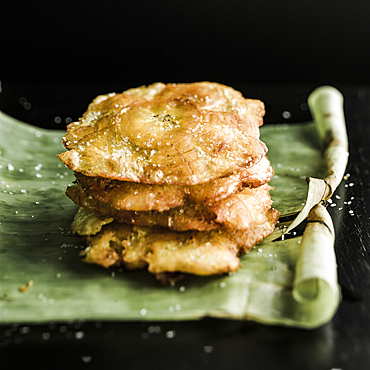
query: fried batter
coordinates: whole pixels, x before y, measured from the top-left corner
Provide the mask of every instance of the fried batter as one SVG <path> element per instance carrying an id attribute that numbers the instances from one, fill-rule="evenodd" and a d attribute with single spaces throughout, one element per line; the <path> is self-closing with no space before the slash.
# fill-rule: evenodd
<path id="1" fill-rule="evenodd" d="M 121 210 L 144 211 L 155 210 L 160 212 L 183 205 L 186 198 L 187 187 L 176 185 L 159 185 L 143 184 L 124 181 L 113 180 L 97 177 L 90 177 L 76 173 L 76 182 L 83 190 L 86 194 L 91 196 L 102 202 L 111 204 L 115 208 Z"/>
<path id="2" fill-rule="evenodd" d="M 122 224 L 117 222 L 104 226 L 101 232 L 88 238 L 88 246 L 82 253 L 85 262 L 100 265 L 104 267 L 125 265 L 129 269 L 136 269 L 148 266 L 148 270 L 152 273 L 157 274 L 172 272 L 179 272 L 200 275 L 211 275 L 236 271 L 240 266 L 239 255 L 249 250 L 256 244 L 271 233 L 279 216 L 278 212 L 274 210 L 269 210 L 267 220 L 262 224 L 243 231 L 217 230 L 206 232 L 197 231 L 193 230 L 181 233 L 174 232 L 167 229 L 160 229 Z"/>
<path id="3" fill-rule="evenodd" d="M 271 188 L 268 184 L 262 186 L 257 188 L 244 188 L 239 192 L 217 203 L 210 204 L 209 207 L 217 216 L 215 222 L 222 224 L 226 229 L 240 230 L 255 226 L 266 221 L 266 212 L 271 207 L 272 201 L 269 192 Z"/>
<path id="4" fill-rule="evenodd" d="M 170 210 L 161 212 L 153 211 L 142 211 L 144 212 L 117 210 L 109 203 L 104 203 L 86 194 L 81 187 L 75 184 L 67 189 L 66 193 L 68 197 L 78 205 L 103 217 L 112 217 L 120 222 L 130 224 L 155 227 L 167 227 L 173 230 L 180 231 L 184 231 L 192 229 L 197 230 L 210 230 L 219 228 L 219 224 L 215 223 L 216 215 L 209 207 L 190 202 L 188 202 L 182 206 L 170 209 Z"/>
<path id="5" fill-rule="evenodd" d="M 273 170 L 266 155 L 261 161 L 252 167 L 236 174 L 209 182 L 205 184 L 190 186 L 168 185 L 159 185 L 141 184 L 108 179 L 97 177 L 90 177 L 76 173 L 77 182 L 80 184 L 86 194 L 91 196 L 104 203 L 109 203 L 115 208 L 120 210 L 143 211 L 149 211 L 153 210 L 161 212 L 184 204 L 187 199 L 197 203 L 203 204 L 207 204 L 220 201 L 237 192 L 243 186 L 258 187 L 270 181 L 273 174 Z"/>
<path id="6" fill-rule="evenodd" d="M 96 98 L 80 121 L 69 124 L 63 143 L 69 151 L 57 155 L 70 169 L 91 176 L 98 176 L 113 179 L 154 184 L 196 185 L 220 178 L 252 166 L 260 161 L 267 151 L 266 145 L 259 140 L 259 128 L 264 112 L 263 103 L 244 99 L 241 94 L 219 84 L 200 83 L 190 84 L 168 85 L 148 100 L 128 93 L 106 95 Z M 176 99 L 174 93 L 182 95 Z"/>
<path id="7" fill-rule="evenodd" d="M 127 269 L 137 269 L 147 266 L 150 272 L 156 274 L 166 272 L 180 272 L 201 275 L 210 275 L 236 271 L 240 266 L 240 261 L 238 257 L 238 249 L 236 243 L 229 239 L 222 233 L 217 231 L 209 232 L 189 231 L 185 233 L 178 233 L 164 229 L 157 229 L 126 225 L 118 223 L 114 223 L 103 228 L 103 231 L 88 240 L 88 246 L 82 254 L 85 262 L 100 265 L 104 267 L 125 265 Z"/>
<path id="8" fill-rule="evenodd" d="M 267 184 L 257 188 L 243 188 L 237 193 L 221 201 L 205 205 L 192 202 L 185 202 L 183 206 L 172 208 L 164 212 L 150 211 L 141 211 L 143 212 L 119 210 L 113 207 L 111 203 L 102 202 L 86 193 L 78 184 L 75 184 L 68 188 L 66 193 L 68 197 L 78 205 L 103 217 L 111 217 L 123 223 L 129 223 L 144 226 L 153 226 L 167 227 L 173 230 L 180 231 L 193 230 L 210 230 L 220 228 L 223 224 L 226 228 L 235 229 L 244 229 L 264 222 L 266 218 L 266 212 L 270 207 L 272 203 L 269 191 L 272 188 Z"/>

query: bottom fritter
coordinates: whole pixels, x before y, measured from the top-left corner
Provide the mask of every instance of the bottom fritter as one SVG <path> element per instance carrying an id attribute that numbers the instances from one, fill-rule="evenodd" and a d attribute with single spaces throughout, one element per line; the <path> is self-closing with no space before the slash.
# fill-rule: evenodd
<path id="1" fill-rule="evenodd" d="M 148 271 L 154 274 L 163 282 L 163 274 L 181 273 L 205 276 L 233 272 L 238 270 L 240 266 L 239 256 L 248 251 L 256 244 L 272 233 L 279 216 L 279 212 L 273 209 L 267 210 L 267 221 L 253 227 L 243 230 L 236 230 L 220 229 L 208 231 L 191 230 L 183 232 L 177 232 L 164 228 L 138 226 L 120 223 L 108 218 L 100 218 L 96 215 L 81 208 L 76 216 L 72 227 L 75 232 L 87 236 L 87 248 L 82 252 L 83 262 L 97 264 L 107 268 L 111 266 L 124 266 L 129 269 L 148 268 Z"/>

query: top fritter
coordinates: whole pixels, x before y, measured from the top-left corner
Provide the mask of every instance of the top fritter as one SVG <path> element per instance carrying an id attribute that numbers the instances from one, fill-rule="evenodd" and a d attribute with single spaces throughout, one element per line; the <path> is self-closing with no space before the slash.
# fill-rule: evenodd
<path id="1" fill-rule="evenodd" d="M 197 185 L 223 177 L 250 167 L 259 162 L 267 152 L 267 148 L 259 139 L 259 127 L 262 123 L 265 111 L 263 103 L 259 100 L 245 99 L 242 94 L 229 87 L 214 83 L 203 82 L 188 84 L 167 84 L 157 83 L 149 86 L 131 89 L 119 94 L 110 94 L 99 96 L 89 105 L 88 109 L 79 121 L 71 123 L 64 138 L 64 144 L 68 151 L 57 155 L 70 169 L 88 176 L 97 176 L 125 181 L 154 184 Z"/>

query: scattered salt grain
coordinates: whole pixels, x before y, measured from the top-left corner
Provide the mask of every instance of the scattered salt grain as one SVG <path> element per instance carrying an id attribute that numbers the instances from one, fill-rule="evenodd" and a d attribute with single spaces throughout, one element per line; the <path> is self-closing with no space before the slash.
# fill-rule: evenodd
<path id="1" fill-rule="evenodd" d="M 92 361 L 92 357 L 90 356 L 83 356 L 81 357 L 83 362 L 86 363 L 90 363 Z"/>
<path id="2" fill-rule="evenodd" d="M 85 334 L 84 333 L 83 331 L 79 331 L 77 332 L 76 332 L 74 336 L 75 336 L 75 339 L 83 339 Z"/>
<path id="3" fill-rule="evenodd" d="M 46 332 L 42 333 L 42 339 L 45 340 L 49 340 L 50 338 L 50 333 Z"/>
<path id="4" fill-rule="evenodd" d="M 171 330 L 166 332 L 166 337 L 167 339 L 171 339 L 175 337 L 176 333 L 174 330 Z"/>
<path id="5" fill-rule="evenodd" d="M 161 333 L 162 330 L 160 326 L 156 326 L 152 325 L 148 327 L 148 333 L 151 334 L 157 334 Z"/>
<path id="6" fill-rule="evenodd" d="M 203 348 L 205 353 L 212 353 L 213 351 L 213 346 L 204 346 L 204 348 Z"/>
<path id="7" fill-rule="evenodd" d="M 30 327 L 28 326 L 23 326 L 25 327 L 21 327 L 19 330 L 19 333 L 22 334 L 28 334 L 30 331 Z"/>

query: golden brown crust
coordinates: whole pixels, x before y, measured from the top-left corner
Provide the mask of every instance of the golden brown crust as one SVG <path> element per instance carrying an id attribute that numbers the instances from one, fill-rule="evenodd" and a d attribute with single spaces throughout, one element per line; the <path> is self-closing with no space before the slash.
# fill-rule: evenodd
<path id="1" fill-rule="evenodd" d="M 220 201 L 236 193 L 243 186 L 258 187 L 269 182 L 273 174 L 273 170 L 266 156 L 261 161 L 252 167 L 236 174 L 198 185 L 191 186 L 169 185 L 158 185 L 144 184 L 107 179 L 99 177 L 91 177 L 75 173 L 76 181 L 87 195 L 91 196 L 101 202 L 111 204 L 113 208 L 119 210 L 142 211 L 158 211 L 160 212 L 184 205 L 185 202 L 189 200 L 196 203 L 206 205 Z"/>
<path id="2" fill-rule="evenodd" d="M 154 274 L 173 272 L 180 272 L 205 276 L 236 271 L 240 266 L 237 244 L 220 232 L 201 232 L 192 230 L 185 233 L 178 233 L 164 229 L 155 229 L 115 223 L 104 227 L 100 233 L 88 239 L 88 246 L 81 254 L 85 262 L 96 264 L 106 267 L 123 265 L 130 270 L 141 268 L 148 266 L 148 270 Z"/>
<path id="3" fill-rule="evenodd" d="M 176 272 L 206 276 L 237 271 L 240 266 L 239 255 L 248 251 L 257 243 L 272 233 L 279 214 L 274 210 L 268 210 L 266 221 L 261 224 L 242 231 L 231 231 L 226 229 L 203 232 L 193 230 L 181 233 L 174 232 L 167 229 L 162 229 L 121 224 L 117 222 L 104 226 L 101 232 L 88 238 L 88 246 L 82 253 L 85 262 L 97 264 L 106 267 L 123 265 L 129 269 L 136 269 L 148 266 L 148 270 L 154 274 L 172 273 Z"/>
<path id="4" fill-rule="evenodd" d="M 87 195 L 91 196 L 102 202 L 111 204 L 116 209 L 120 210 L 143 211 L 149 211 L 153 210 L 161 212 L 169 209 L 183 205 L 187 196 L 186 192 L 187 188 L 182 186 L 174 185 L 159 185 L 143 184 L 123 181 L 104 179 L 106 178 L 84 176 L 76 173 L 76 181 Z"/>
<path id="5" fill-rule="evenodd" d="M 88 195 L 77 185 L 73 185 L 67 189 L 66 194 L 73 202 L 91 212 L 104 217 L 111 217 L 122 223 L 154 227 L 167 227 L 173 230 L 180 231 L 193 230 L 210 230 L 219 228 L 219 224 L 215 223 L 216 215 L 212 210 L 205 206 L 190 202 L 185 203 L 183 206 L 173 208 L 163 212 L 151 211 L 144 211 L 140 212 L 134 211 L 117 210 L 109 203 L 104 203 Z"/>
<path id="6" fill-rule="evenodd" d="M 100 96 L 91 103 L 82 119 L 69 125 L 64 144 L 69 151 L 57 155 L 71 169 L 89 176 L 99 176 L 117 180 L 159 184 L 196 185 L 225 176 L 252 166 L 266 154 L 267 148 L 259 139 L 259 128 L 264 112 L 263 103 L 249 99 L 244 99 L 241 94 L 226 86 L 204 82 L 195 84 L 168 84 L 147 100 L 138 94 L 125 93 Z"/>
<path id="7" fill-rule="evenodd" d="M 237 193 L 219 202 L 209 205 L 209 208 L 214 212 L 217 217 L 214 221 L 228 229 L 237 230 L 244 230 L 266 222 L 266 212 L 271 208 L 272 202 L 269 192 L 271 188 L 268 184 L 262 186 L 257 188 L 243 188 Z"/>
<path id="8" fill-rule="evenodd" d="M 252 247 L 260 242 L 271 234 L 274 230 L 276 224 L 279 218 L 280 214 L 277 210 L 271 208 L 267 211 L 266 215 L 266 219 L 263 223 L 256 225 L 249 230 L 237 230 L 225 229 L 224 231 L 230 239 L 231 239 L 238 245 L 239 249 L 239 256 L 249 251 Z"/>
<path id="9" fill-rule="evenodd" d="M 143 212 L 121 210 L 114 208 L 112 204 L 103 202 L 87 194 L 79 184 L 75 184 L 68 188 L 66 194 L 73 202 L 89 211 L 106 218 L 110 217 L 123 223 L 155 227 L 167 227 L 173 230 L 179 231 L 194 230 L 210 230 L 222 227 L 239 230 L 248 228 L 265 222 L 267 210 L 271 207 L 272 202 L 269 192 L 271 188 L 268 183 L 258 188 L 242 188 L 240 191 L 221 201 L 212 203 L 207 205 L 186 201 L 182 206 L 173 208 L 163 212 L 153 211 L 141 211 Z"/>

